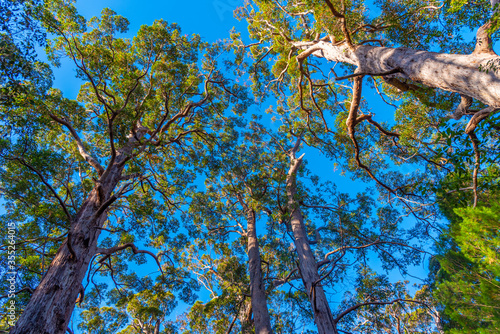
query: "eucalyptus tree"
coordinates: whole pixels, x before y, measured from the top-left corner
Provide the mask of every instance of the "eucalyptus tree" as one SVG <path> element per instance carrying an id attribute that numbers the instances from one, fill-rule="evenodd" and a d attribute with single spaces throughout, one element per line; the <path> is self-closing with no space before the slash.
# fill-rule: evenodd
<path id="1" fill-rule="evenodd" d="M 423 252 L 418 245 L 419 233 L 399 227 L 401 219 L 397 211 L 388 207 L 376 208 L 376 203 L 365 193 L 353 198 L 346 194 L 338 193 L 332 183 L 320 182 L 319 178 L 308 176 L 308 171 L 302 165 L 303 157 L 295 157 L 302 141 L 298 139 L 292 148 L 286 143 L 289 139 L 278 134 L 272 135 L 268 130 L 258 127 L 258 132 L 264 131 L 265 136 L 243 133 L 244 142 L 220 153 L 212 155 L 208 160 L 213 166 L 206 182 L 207 192 L 196 196 L 191 209 L 196 223 L 204 232 L 190 247 L 186 263 L 198 277 L 200 284 L 210 290 L 211 300 L 195 304 L 187 316 L 189 321 L 183 326 L 197 332 L 231 332 L 238 323 L 244 328 L 251 318 L 245 305 L 245 296 L 251 297 L 251 313 L 266 310 L 260 305 L 254 307 L 254 302 L 283 305 L 284 301 L 297 306 L 294 314 L 304 317 L 309 331 L 314 320 L 320 333 L 335 333 L 347 331 L 356 312 L 388 305 L 405 309 L 405 304 L 414 304 L 416 314 L 431 303 L 427 300 L 410 297 L 403 283 L 399 284 L 400 295 L 390 294 L 387 288 L 349 299 L 332 311 L 331 304 L 332 289 L 339 293 L 347 288 L 342 282 L 356 276 L 361 283 L 365 273 L 353 269 L 369 262 L 371 258 L 378 257 L 384 270 L 398 269 L 404 273 L 408 265 L 419 264 Z M 265 265 L 264 275 L 258 267 L 252 266 L 250 235 L 254 220 L 248 213 L 248 205 L 268 215 L 266 234 L 260 240 L 260 263 Z M 271 323 L 275 332 L 299 330 L 291 321 L 288 328 L 278 325 L 279 312 L 269 311 Z M 254 284 L 260 275 L 267 286 L 265 294 L 256 293 Z M 255 330 L 259 332 L 258 314 L 254 313 Z M 245 254 L 249 257 L 248 278 L 244 269 L 246 261 Z M 234 239 L 230 237 L 231 232 L 239 233 L 241 237 Z M 351 280 L 349 284 L 361 289 L 360 284 Z M 419 325 L 423 327 L 430 322 L 420 321 Z M 242 253 L 246 247 L 249 254 Z M 295 281 L 303 281 L 298 286 Z"/>
<path id="2" fill-rule="evenodd" d="M 185 201 L 183 193 L 195 177 L 193 166 L 201 159 L 212 142 L 221 138 L 230 126 L 229 108 L 239 115 L 246 105 L 243 90 L 226 79 L 217 68 L 216 57 L 223 51 L 220 45 L 210 46 L 195 35 L 190 37 L 182 35 L 179 27 L 161 20 L 140 28 L 134 38 L 122 38 L 118 35 L 127 31 L 128 21 L 110 10 L 104 9 L 101 16 L 86 23 L 69 1 L 47 1 L 42 14 L 46 29 L 56 37 L 48 43 L 49 57 L 57 66 L 59 57 L 67 57 L 75 63 L 78 77 L 83 80 L 77 102 L 65 99 L 55 89 L 42 96 L 37 95 L 3 108 L 2 113 L 14 121 L 2 124 L 11 134 L 2 141 L 2 165 L 1 181 L 7 211 L 2 220 L 18 223 L 19 229 L 19 242 L 27 257 L 19 261 L 18 275 L 20 282 L 32 284 L 20 288 L 34 290 L 11 333 L 65 333 L 79 294 L 83 300 L 85 288 L 82 284 L 90 266 L 97 271 L 106 270 L 112 277 L 117 269 L 113 267 L 113 259 L 128 250 L 135 254 L 151 255 L 162 271 L 160 260 L 153 252 L 140 249 L 141 245 L 162 249 L 169 241 L 169 231 L 175 230 L 179 224 L 174 214 Z M 99 237 L 103 230 L 107 237 L 100 244 Z M 147 231 L 152 240 L 144 239 Z M 137 235 L 142 243 L 134 243 Z M 163 231 L 158 239 L 157 229 Z"/>
<path id="3" fill-rule="evenodd" d="M 174 290 L 171 284 L 159 281 L 155 283 L 149 278 L 141 278 L 140 284 L 136 284 L 136 292 L 130 285 L 123 292 L 117 289 L 114 289 L 104 304 L 96 290 L 92 291 L 87 299 L 80 315 L 81 321 L 78 325 L 78 328 L 86 333 L 110 333 L 133 334 L 158 334 L 175 333 L 176 328 L 173 321 L 168 318 L 177 305 L 176 296 L 171 292 Z M 175 277 L 170 278 L 174 281 Z"/>
<path id="4" fill-rule="evenodd" d="M 218 145 L 207 162 L 205 186 L 207 190 L 195 196 L 190 209 L 194 221 L 200 230 L 202 240 L 195 243 L 186 262 L 211 291 L 212 304 L 222 303 L 226 304 L 230 300 L 239 304 L 234 320 L 227 325 L 229 333 L 235 325 L 235 321 L 240 317 L 241 332 L 249 332 L 252 326 L 256 333 L 273 333 L 273 326 L 267 304 L 268 294 L 271 290 L 270 273 L 271 265 L 266 254 L 261 253 L 257 228 L 263 215 L 272 216 L 277 209 L 276 198 L 282 190 L 283 152 L 280 152 L 280 141 L 268 133 L 264 127 L 252 121 L 245 129 L 235 132 L 233 141 Z M 241 258 L 241 246 L 246 245 L 246 258 Z M 198 256 L 200 251 L 219 254 Z M 245 272 L 240 269 L 246 262 L 248 267 Z M 232 294 L 232 297 L 221 298 L 226 294 Z M 231 234 L 239 234 L 238 238 L 231 237 Z M 267 270 L 263 273 L 263 261 Z M 244 301 L 248 296 L 249 302 Z"/>
<path id="5" fill-rule="evenodd" d="M 487 206 L 489 190 L 496 183 L 494 169 L 498 161 L 497 131 L 499 118 L 495 114 L 498 108 L 498 58 L 491 43 L 498 25 L 497 2 L 443 1 L 390 1 L 362 2 L 321 0 L 315 1 L 262 1 L 249 1 L 236 15 L 248 22 L 251 42 L 237 34 L 232 37 L 242 53 L 248 52 L 255 62 L 249 69 L 253 76 L 254 90 L 259 94 L 266 89 L 278 99 L 275 112 L 283 122 L 282 130 L 302 137 L 306 144 L 319 148 L 344 171 L 348 171 L 355 180 L 370 180 L 375 183 L 385 203 L 398 204 L 418 222 L 413 232 L 425 235 L 440 233 L 444 226 L 437 221 L 443 213 L 439 203 L 441 193 L 461 193 L 464 206 Z M 475 39 L 462 32 L 468 28 L 477 32 Z M 378 112 L 378 118 L 372 111 L 394 108 L 396 112 Z M 378 104 L 370 94 L 381 96 Z"/>
<path id="6" fill-rule="evenodd" d="M 335 318 L 326 294 L 327 288 L 338 289 L 337 284 L 351 273 L 350 266 L 367 266 L 373 256 L 378 257 L 381 262 L 381 267 L 386 270 L 398 269 L 404 274 L 408 265 L 415 265 L 421 262 L 421 255 L 428 253 L 418 245 L 420 238 L 419 233 L 411 229 L 405 230 L 402 226 L 402 217 L 398 211 L 388 206 L 381 206 L 366 194 L 360 194 L 353 200 L 347 194 L 337 193 L 334 187 L 329 183 L 322 184 L 312 193 L 298 191 L 297 175 L 304 156 L 296 157 L 302 140 L 299 138 L 289 153 L 290 162 L 286 180 L 289 222 L 297 253 L 297 267 L 313 311 L 315 322 L 319 333 L 339 333 L 352 330 L 343 320 L 345 316 L 360 309 L 402 303 L 413 303 L 426 305 L 426 301 L 409 298 L 407 293 L 404 298 L 398 297 L 391 300 L 383 298 L 388 296 L 381 293 L 375 288 L 354 305 L 336 310 L 337 315 Z M 315 238 L 311 241 L 306 226 L 306 219 L 318 222 L 319 227 L 315 229 Z M 357 276 L 363 278 L 367 274 L 359 270 Z M 353 285 L 358 289 L 363 279 Z M 314 253 L 310 245 L 317 245 Z M 318 231 L 324 231 L 321 238 Z"/>
<path id="7" fill-rule="evenodd" d="M 473 148 L 470 188 L 472 204 L 476 204 L 480 190 L 478 174 L 485 162 L 488 149 L 480 147 L 487 144 L 490 135 L 479 126 L 484 120 L 496 124 L 497 120 L 491 117 L 498 109 L 498 57 L 493 50 L 491 38 L 497 26 L 496 2 L 439 1 L 378 1 L 374 3 L 324 0 L 320 1 L 274 1 L 263 0 L 249 2 L 239 9 L 238 16 L 248 21 L 251 43 L 245 43 L 235 34 L 235 43 L 250 53 L 254 60 L 252 71 L 256 90 L 271 88 L 279 99 L 276 111 L 287 121 L 286 126 L 296 133 L 303 133 L 307 143 L 318 146 L 356 177 L 372 179 L 382 191 L 388 194 L 388 200 L 398 199 L 421 221 L 430 216 L 427 198 L 435 199 L 433 184 L 454 168 L 457 161 L 456 151 L 464 148 L 454 141 L 465 137 L 469 142 L 467 146 Z M 364 81 L 376 89 L 383 101 L 396 108 L 395 114 L 377 120 L 371 110 L 381 108 L 365 98 L 363 92 Z M 409 162 L 418 163 L 426 168 L 425 173 L 403 173 L 391 167 Z M 477 29 L 476 44 L 472 37 L 467 41 L 461 31 L 466 28 Z M 352 79 L 352 87 L 341 83 Z M 428 186 L 418 187 L 426 182 Z"/>

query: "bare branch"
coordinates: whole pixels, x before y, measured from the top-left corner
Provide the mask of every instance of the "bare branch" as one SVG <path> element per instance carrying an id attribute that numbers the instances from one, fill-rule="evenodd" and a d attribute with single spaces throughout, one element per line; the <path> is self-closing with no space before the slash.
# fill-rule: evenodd
<path id="1" fill-rule="evenodd" d="M 146 250 L 140 250 L 132 243 L 128 243 L 123 245 L 110 248 L 109 249 L 97 248 L 96 253 L 96 255 L 103 255 L 105 256 L 98 261 L 99 263 L 103 263 L 114 254 L 127 248 L 131 248 L 134 254 L 138 254 L 139 253 L 143 254 L 147 254 L 153 257 L 155 260 L 162 274 L 164 274 L 160 263 L 157 256 L 151 252 Z"/>
<path id="2" fill-rule="evenodd" d="M 285 278 L 281 279 L 279 279 L 273 280 L 273 285 L 275 288 L 281 285 L 286 284 L 289 280 L 293 279 L 292 275 L 297 272 L 300 269 L 296 268 L 291 271 L 290 272 Z"/>
<path id="3" fill-rule="evenodd" d="M 16 295 L 21 293 L 25 291 L 29 291 L 27 292 L 32 293 L 35 291 L 31 288 L 29 287 L 25 287 L 15 292 L 8 294 L 6 294 L 2 296 L 0 296 L 0 299 L 3 299 L 9 297 L 9 295 Z"/>
<path id="4" fill-rule="evenodd" d="M 387 305 L 396 303 L 401 302 L 406 302 L 415 303 L 427 306 L 428 307 L 426 303 L 425 302 L 409 299 L 405 299 L 399 298 L 394 300 L 385 302 L 381 301 L 367 302 L 358 304 L 351 307 L 344 311 L 340 314 L 337 317 L 334 321 L 335 326 L 344 316 L 345 316 L 349 313 L 356 310 L 361 307 L 369 305 Z"/>
<path id="5" fill-rule="evenodd" d="M 468 135 L 471 140 L 473 147 L 475 155 L 475 161 L 473 175 L 473 185 L 472 187 L 474 196 L 473 205 L 474 209 L 477 205 L 478 201 L 478 173 L 480 166 L 480 159 L 479 144 L 480 144 L 479 140 L 473 130 L 470 134 L 469 132 Z"/>
<path id="6" fill-rule="evenodd" d="M 401 73 L 403 71 L 399 68 L 397 68 L 384 72 L 376 73 L 362 72 L 358 72 L 348 75 L 340 77 L 335 77 L 335 81 L 339 81 L 360 76 L 368 75 L 373 76 L 385 76 L 397 73 Z"/>

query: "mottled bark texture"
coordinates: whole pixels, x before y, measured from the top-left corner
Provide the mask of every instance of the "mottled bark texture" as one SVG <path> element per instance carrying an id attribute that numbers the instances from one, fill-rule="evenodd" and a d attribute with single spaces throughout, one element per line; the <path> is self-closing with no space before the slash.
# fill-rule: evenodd
<path id="1" fill-rule="evenodd" d="M 90 261 L 96 253 L 98 239 L 101 229 L 107 218 L 106 209 L 114 199 L 113 192 L 119 183 L 124 166 L 124 161 L 130 156 L 135 140 L 132 140 L 127 147 L 117 152 L 116 158 L 102 175 L 72 221 L 68 238 L 58 250 L 48 270 L 33 294 L 28 304 L 10 334 L 61 334 L 65 333 L 78 296 L 84 293 L 82 283 L 88 269 Z"/>
<path id="2" fill-rule="evenodd" d="M 336 333 L 333 317 L 323 287 L 318 282 L 320 278 L 317 269 L 317 262 L 311 249 L 306 230 L 303 217 L 297 197 L 296 174 L 302 161 L 302 156 L 296 159 L 295 155 L 301 142 L 297 140 L 297 143 L 290 153 L 291 162 L 286 181 L 287 188 L 288 206 L 291 213 L 291 221 L 290 221 L 299 262 L 299 271 L 302 278 L 305 289 L 311 303 L 315 321 L 319 334 L 329 334 Z"/>

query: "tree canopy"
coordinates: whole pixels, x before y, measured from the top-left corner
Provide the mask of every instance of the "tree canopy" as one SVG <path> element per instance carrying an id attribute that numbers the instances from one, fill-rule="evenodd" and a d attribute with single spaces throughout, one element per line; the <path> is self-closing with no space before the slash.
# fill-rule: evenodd
<path id="1" fill-rule="evenodd" d="M 0 70 L 0 192 L 2 200 L 1 291 L 2 314 L 0 329 L 7 333 L 119 333 L 123 334 L 198 333 L 494 333 L 500 325 L 499 301 L 499 159 L 500 59 L 493 48 L 499 21 L 498 1 L 378 0 L 374 2 L 342 0 L 251 0 L 234 9 L 235 17 L 245 23 L 249 31 L 233 30 L 216 42 L 208 42 L 161 18 L 130 33 L 128 19 L 105 7 L 98 17 L 84 18 L 73 0 L 9 0 L 1 3 Z M 72 62 L 81 85 L 76 100 L 52 86 L 53 71 L 63 59 Z M 40 48 L 44 46 L 46 63 L 41 61 Z"/>

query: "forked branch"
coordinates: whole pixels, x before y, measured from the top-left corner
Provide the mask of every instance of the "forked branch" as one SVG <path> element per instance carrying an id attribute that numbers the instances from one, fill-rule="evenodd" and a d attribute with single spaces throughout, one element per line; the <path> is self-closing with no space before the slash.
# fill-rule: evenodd
<path id="1" fill-rule="evenodd" d="M 147 254 L 154 258 L 162 274 L 164 274 L 160 263 L 157 256 L 151 252 L 146 250 L 141 250 L 136 247 L 135 244 L 131 243 L 127 243 L 127 244 L 106 249 L 102 248 L 97 248 L 96 253 L 96 255 L 105 255 L 97 262 L 102 263 L 103 263 L 108 259 L 114 254 L 125 249 L 130 248 L 132 249 L 134 255 L 135 254 Z"/>
<path id="2" fill-rule="evenodd" d="M 60 124 L 65 126 L 69 130 L 75 141 L 77 145 L 80 154 L 97 172 L 100 177 L 104 172 L 103 168 L 96 159 L 89 154 L 86 150 L 80 138 L 75 130 L 67 120 L 63 119 L 51 114 L 50 117 L 55 121 Z"/>
<path id="3" fill-rule="evenodd" d="M 371 305 L 389 305 L 402 302 L 406 302 L 420 304 L 425 306 L 428 307 L 426 303 L 421 301 L 409 299 L 398 298 L 391 301 L 377 301 L 360 303 L 349 308 L 338 315 L 336 319 L 334 319 L 334 323 L 336 326 L 338 322 L 345 316 L 351 312 L 355 311 L 361 307 Z"/>

